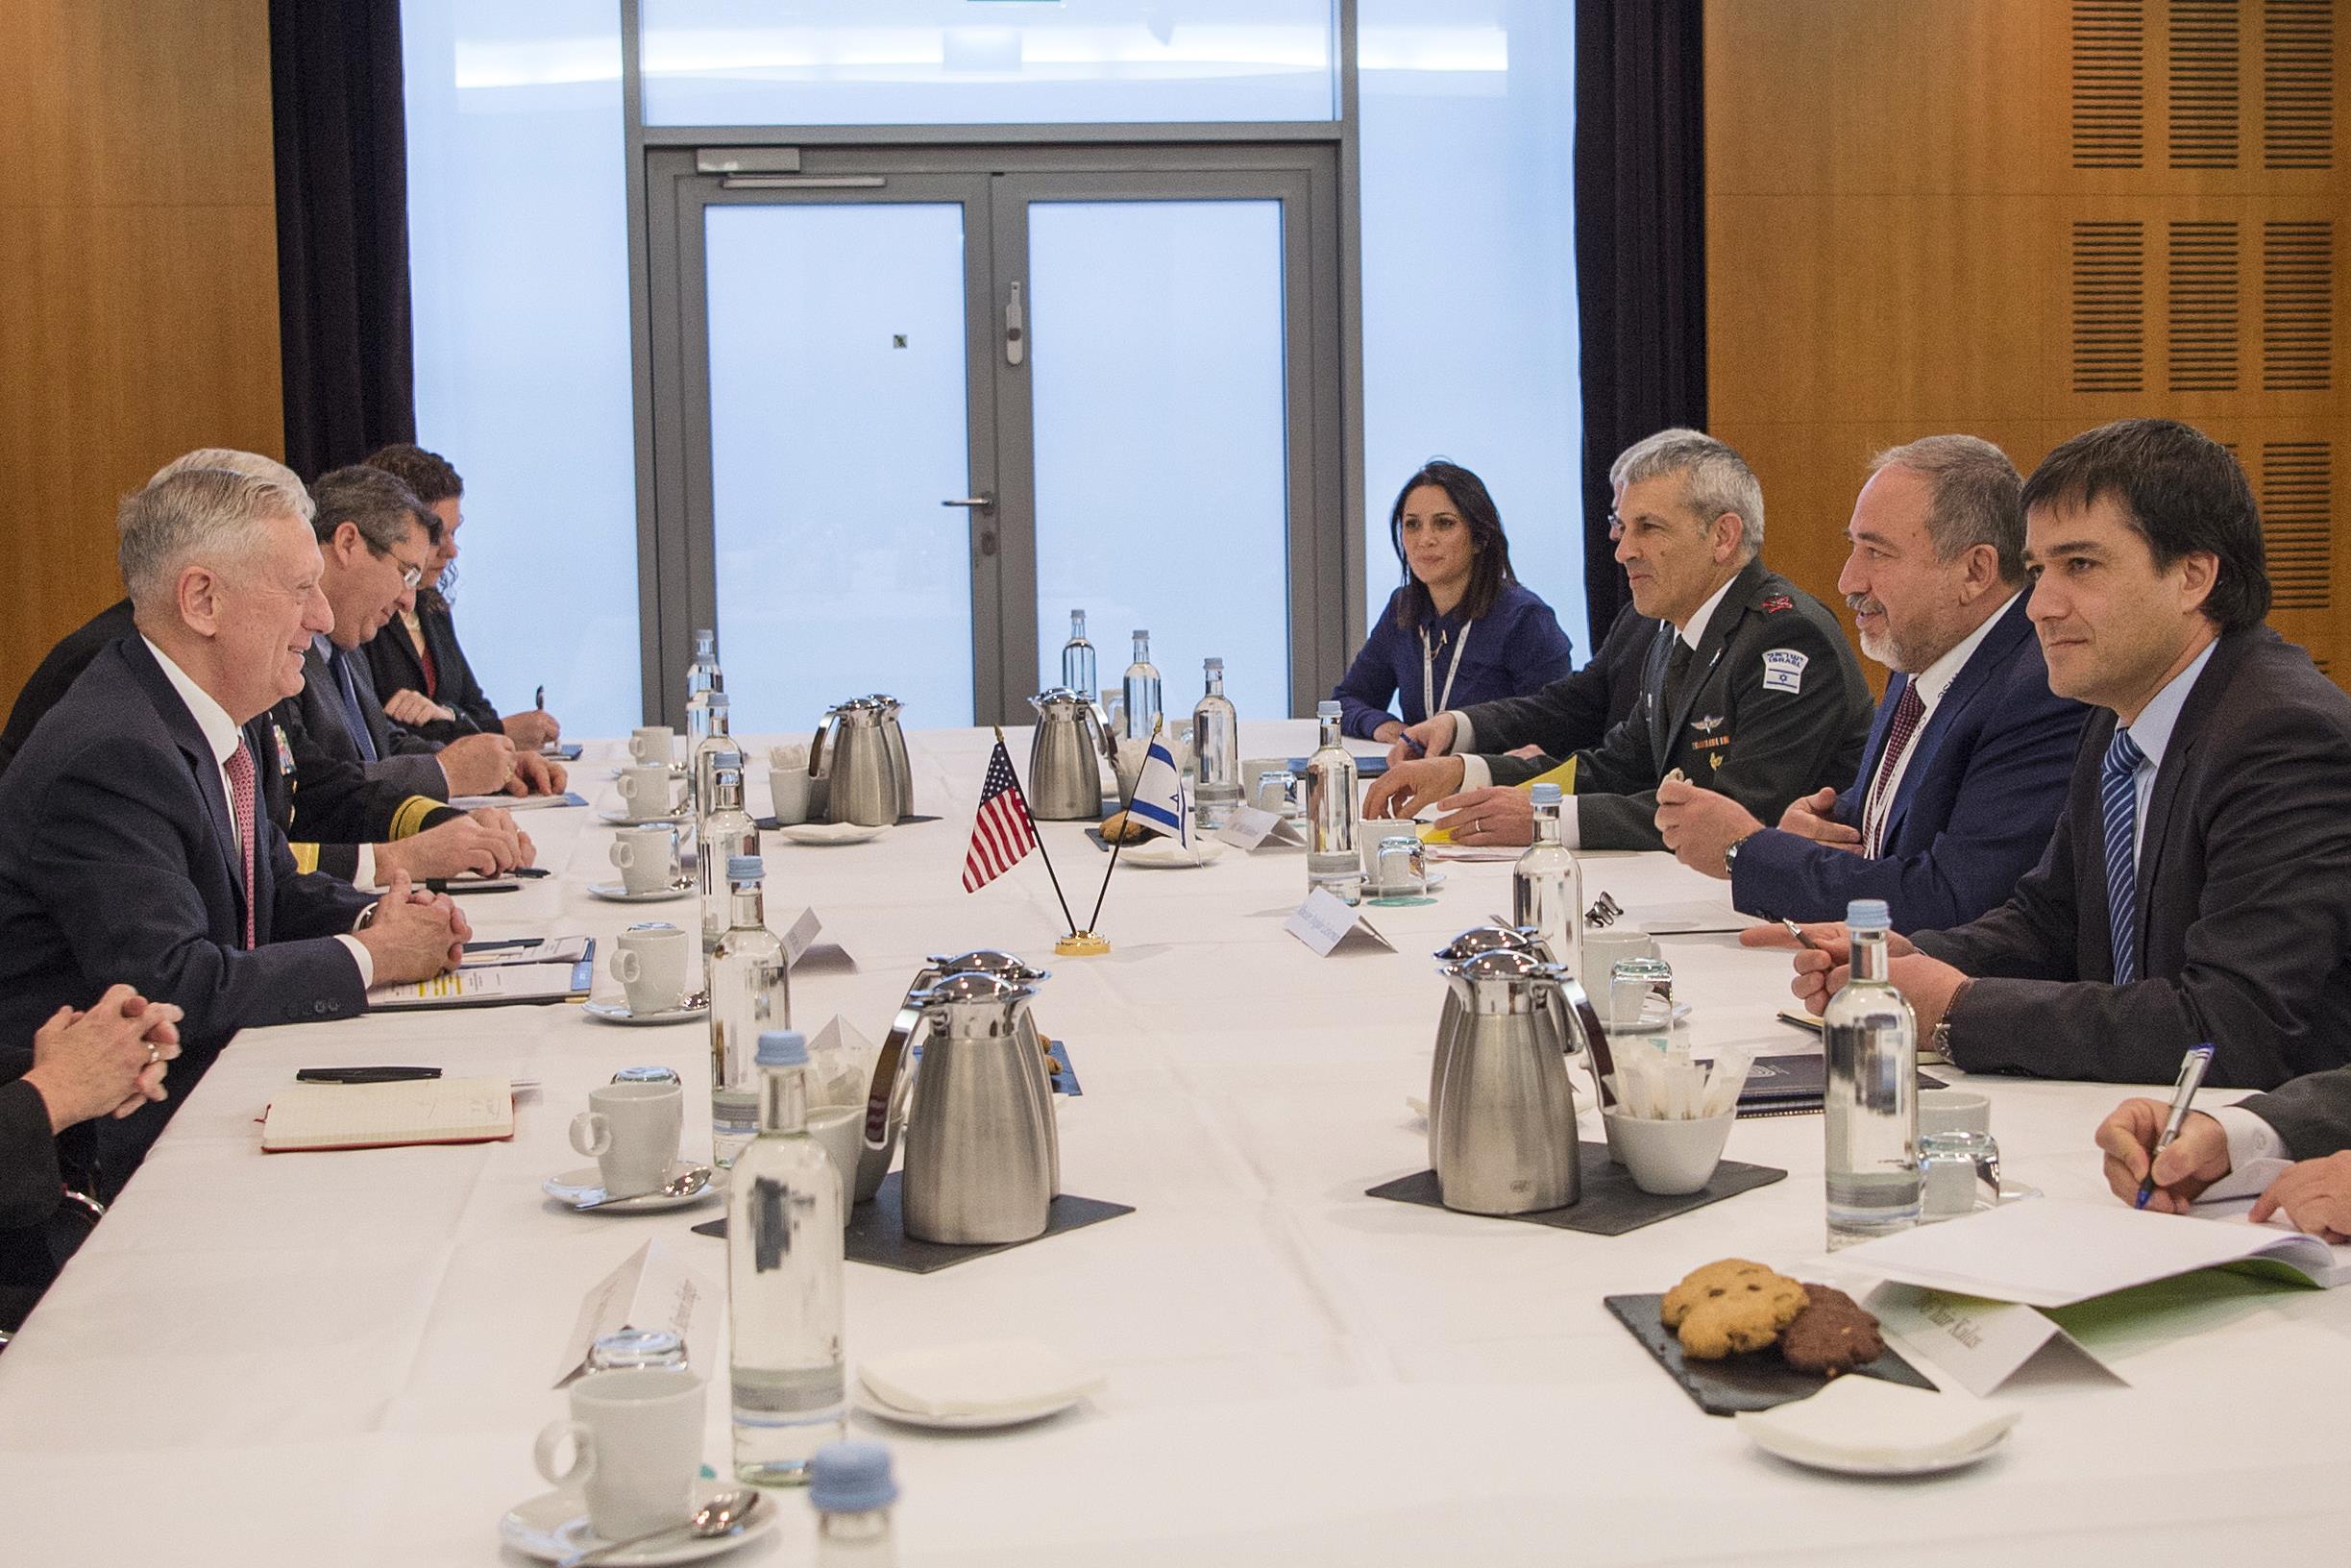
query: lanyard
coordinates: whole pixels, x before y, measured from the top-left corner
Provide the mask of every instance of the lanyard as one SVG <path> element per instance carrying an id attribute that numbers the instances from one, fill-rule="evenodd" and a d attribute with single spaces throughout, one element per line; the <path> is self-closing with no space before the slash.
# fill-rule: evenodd
<path id="1" fill-rule="evenodd" d="M 1455 645 L 1442 692 L 1435 690 L 1433 671 L 1434 655 L 1425 625 L 1419 632 L 1423 649 L 1424 680 L 1424 719 L 1433 718 L 1448 706 L 1459 664 L 1474 623 L 1465 623 Z"/>

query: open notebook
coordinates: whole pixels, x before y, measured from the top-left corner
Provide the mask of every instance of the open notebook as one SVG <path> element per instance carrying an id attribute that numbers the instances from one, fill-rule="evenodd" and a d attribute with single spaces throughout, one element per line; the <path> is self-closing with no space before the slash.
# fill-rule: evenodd
<path id="1" fill-rule="evenodd" d="M 357 1085 L 295 1084 L 277 1092 L 264 1115 L 262 1152 L 294 1152 L 501 1140 L 514 1136 L 513 1089 L 507 1078 L 477 1077 Z"/>
<path id="2" fill-rule="evenodd" d="M 1902 1284 L 2040 1308 L 2061 1308 L 2132 1286 L 2210 1267 L 2247 1264 L 2280 1269 L 2325 1287 L 2351 1283 L 2351 1248 L 2336 1248 L 2313 1237 L 2266 1225 L 2140 1212 L 2118 1202 L 2093 1203 L 2045 1198 L 2014 1202 L 1987 1212 L 1882 1237 L 1837 1253 L 1838 1264 Z"/>

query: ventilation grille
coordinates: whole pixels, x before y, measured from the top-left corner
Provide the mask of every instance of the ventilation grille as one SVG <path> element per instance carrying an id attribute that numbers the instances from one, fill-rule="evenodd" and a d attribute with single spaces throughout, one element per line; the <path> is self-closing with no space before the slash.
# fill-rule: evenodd
<path id="1" fill-rule="evenodd" d="M 2174 169 L 2233 169 L 2239 166 L 2241 104 L 2239 81 L 2240 27 L 2238 0 L 2171 0 L 2168 33 L 2168 165 Z"/>
<path id="2" fill-rule="evenodd" d="M 2331 608 L 2331 448 L 2325 441 L 2265 442 L 2262 455 L 2263 527 L 2267 572 L 2272 585 L 2274 606 L 2283 609 L 2325 610 Z"/>
<path id="3" fill-rule="evenodd" d="M 2241 295 L 2238 261 L 2239 225 L 2228 222 L 2173 222 L 2168 233 L 2168 388 L 2175 392 L 2227 392 L 2240 388 L 2238 342 L 2241 321 Z"/>
<path id="4" fill-rule="evenodd" d="M 2265 0 L 2263 55 L 2263 137 L 2265 165 L 2271 169 L 2330 169 L 2333 165 L 2333 11 L 2337 0 Z"/>
<path id="5" fill-rule="evenodd" d="M 2083 222 L 2072 225 L 2073 391 L 2088 393 L 2140 392 L 2144 385 L 2144 232 L 2141 222 Z"/>
<path id="6" fill-rule="evenodd" d="M 2144 0 L 2072 0 L 2072 156 L 2075 168 L 2137 169 L 2143 166 L 2144 127 Z"/>
<path id="7" fill-rule="evenodd" d="M 2270 391 L 2325 391 L 2331 387 L 2332 322 L 2332 226 L 2330 222 L 2265 222 L 2263 238 L 2263 387 Z"/>

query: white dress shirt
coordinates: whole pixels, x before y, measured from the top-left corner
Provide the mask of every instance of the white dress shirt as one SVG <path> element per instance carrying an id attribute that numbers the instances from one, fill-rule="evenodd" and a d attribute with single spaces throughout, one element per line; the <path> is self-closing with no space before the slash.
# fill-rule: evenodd
<path id="1" fill-rule="evenodd" d="M 1919 750 L 1921 740 L 1939 704 L 1956 677 L 2000 618 L 2005 615 L 2016 597 L 2014 593 L 1962 641 L 1910 678 L 1922 704 L 1920 716 L 1902 750 L 1880 785 L 1873 778 L 1873 791 L 1864 794 L 1863 808 L 1864 842 L 1877 842 L 1882 849 L 1882 823 L 1889 815 L 1913 755 Z"/>
<path id="2" fill-rule="evenodd" d="M 1449 709 L 1457 725 L 1452 750 L 1462 758 L 1464 772 L 1461 791 L 1489 787 L 1492 782 L 1491 772 L 1483 757 L 1474 754 L 1475 731 L 1466 712 Z M 1702 639 L 1705 630 L 1736 577 L 1736 573 L 1708 597 L 1683 625 L 1678 627 L 1678 637 L 1694 653 Z M 1568 791 L 1562 799 L 1560 816 L 1562 843 L 1570 848 L 1580 846 L 1576 795 Z"/>
<path id="3" fill-rule="evenodd" d="M 2134 774 L 2135 799 L 2134 867 L 2142 852 L 2152 791 L 2169 740 L 2192 688 L 2210 661 L 2216 647 L 2216 638 L 2149 700 L 2126 729 L 2143 755 Z"/>
<path id="4" fill-rule="evenodd" d="M 215 774 L 233 836 L 238 830 L 233 790 L 227 772 L 227 764 L 244 739 L 238 725 L 219 703 L 151 640 L 141 637 L 202 732 L 215 758 Z M 373 985 L 373 957 L 355 937 L 338 934 L 335 939 L 352 953 L 364 989 Z M 260 759 L 255 758 L 257 831 L 261 819 L 257 771 Z M 236 845 L 241 856 L 247 846 L 239 840 Z M 256 845 L 254 851 L 257 861 L 262 850 Z"/>

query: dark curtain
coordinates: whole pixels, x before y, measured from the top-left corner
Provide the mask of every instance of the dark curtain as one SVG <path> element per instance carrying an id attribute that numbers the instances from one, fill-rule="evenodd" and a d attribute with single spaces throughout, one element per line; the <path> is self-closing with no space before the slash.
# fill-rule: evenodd
<path id="1" fill-rule="evenodd" d="M 399 0 L 270 0 L 270 21 L 285 461 L 306 478 L 358 459 L 384 443 L 415 439 Z"/>
<path id="2" fill-rule="evenodd" d="M 1594 639 L 1610 625 L 1629 592 L 1607 537 L 1610 463 L 1629 444 L 1663 428 L 1706 425 L 1702 0 L 1576 0 L 1576 233 L 1582 393 L 1587 606 Z"/>

